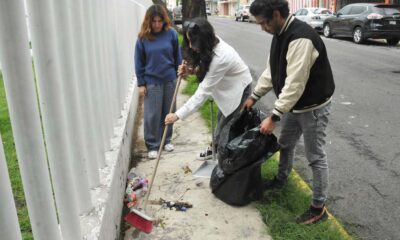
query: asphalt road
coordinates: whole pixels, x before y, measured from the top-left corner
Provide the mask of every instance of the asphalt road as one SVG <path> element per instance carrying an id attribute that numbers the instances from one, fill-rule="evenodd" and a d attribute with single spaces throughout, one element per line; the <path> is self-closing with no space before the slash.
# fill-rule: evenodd
<path id="1" fill-rule="evenodd" d="M 370 42 L 364 45 L 356 45 L 348 39 L 327 39 L 322 37 L 326 45 L 334 75 L 336 86 L 333 102 L 330 124 L 328 128 L 327 149 L 330 168 L 330 188 L 328 206 L 329 210 L 343 222 L 348 230 L 356 234 L 361 239 L 400 239 L 400 113 L 399 109 L 400 97 L 400 46 L 389 47 L 380 42 Z M 254 23 L 238 22 L 228 18 L 208 17 L 218 35 L 235 48 L 250 68 L 255 82 L 265 67 L 272 36 L 262 31 L 260 27 Z M 311 183 L 311 173 L 303 153 L 303 147 L 300 142 L 296 152 L 295 168 L 307 182 Z M 272 91 L 258 103 L 260 108 L 266 111 L 271 111 L 275 97 Z"/>

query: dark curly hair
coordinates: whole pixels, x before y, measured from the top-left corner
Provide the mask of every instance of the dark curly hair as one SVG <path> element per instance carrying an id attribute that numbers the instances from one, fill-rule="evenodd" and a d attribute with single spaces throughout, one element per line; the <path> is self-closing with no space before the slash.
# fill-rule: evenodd
<path id="1" fill-rule="evenodd" d="M 273 14 L 274 10 L 278 10 L 283 18 L 287 18 L 289 15 L 289 11 L 288 2 L 285 0 L 256 0 L 251 4 L 250 9 L 250 13 L 255 16 L 260 16 L 267 19 L 272 19 Z"/>
<path id="2" fill-rule="evenodd" d="M 183 25 L 183 58 L 187 61 L 189 65 L 193 66 L 196 70 L 196 75 L 200 83 L 204 78 L 209 69 L 210 64 L 214 55 L 213 50 L 215 46 L 219 43 L 219 39 L 216 36 L 213 28 L 211 24 L 204 18 L 195 18 L 188 21 L 185 21 Z M 189 47 L 189 40 L 187 37 L 188 34 L 191 41 L 192 47 L 199 50 L 199 52 L 195 51 Z"/>

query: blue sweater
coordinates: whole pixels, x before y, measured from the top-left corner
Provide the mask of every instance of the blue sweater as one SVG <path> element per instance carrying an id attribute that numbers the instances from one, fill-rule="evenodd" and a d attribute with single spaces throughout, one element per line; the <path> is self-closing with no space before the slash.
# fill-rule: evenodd
<path id="1" fill-rule="evenodd" d="M 162 84 L 166 82 L 175 80 L 177 77 L 177 70 L 182 61 L 182 57 L 180 47 L 178 41 L 178 35 L 176 31 L 172 29 L 155 34 L 155 39 L 151 41 L 138 38 L 135 49 L 135 70 L 137 78 L 137 82 L 138 86 L 153 84 Z"/>

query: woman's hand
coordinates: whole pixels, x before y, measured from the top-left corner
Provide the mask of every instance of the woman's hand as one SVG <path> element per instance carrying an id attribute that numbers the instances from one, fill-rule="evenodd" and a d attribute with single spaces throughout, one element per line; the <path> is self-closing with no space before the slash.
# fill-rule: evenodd
<path id="1" fill-rule="evenodd" d="M 251 110 L 252 106 L 256 103 L 256 100 L 250 97 L 244 102 L 246 103 L 244 103 L 242 108 L 246 109 L 247 110 Z"/>
<path id="2" fill-rule="evenodd" d="M 139 93 L 141 97 L 143 97 L 147 95 L 147 90 L 146 86 L 140 86 L 139 89 Z"/>
<path id="3" fill-rule="evenodd" d="M 171 113 L 167 115 L 165 119 L 165 124 L 167 125 L 172 124 L 178 120 L 179 119 L 177 115 L 175 113 Z"/>
<path id="4" fill-rule="evenodd" d="M 189 74 L 189 70 L 187 65 L 184 63 L 180 65 L 179 64 L 178 71 L 178 75 L 180 76 L 185 77 Z"/>
<path id="5" fill-rule="evenodd" d="M 178 76 L 186 77 L 186 76 L 194 73 L 195 72 L 192 66 L 188 66 L 185 61 L 178 67 Z"/>

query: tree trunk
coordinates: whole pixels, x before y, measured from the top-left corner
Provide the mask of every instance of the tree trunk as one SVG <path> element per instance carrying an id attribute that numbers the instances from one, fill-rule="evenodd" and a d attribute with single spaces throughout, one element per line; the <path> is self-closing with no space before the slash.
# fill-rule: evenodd
<path id="1" fill-rule="evenodd" d="M 166 9 L 166 2 L 163 0 L 153 0 L 151 1 L 155 4 L 158 4 L 163 5 Z"/>
<path id="2" fill-rule="evenodd" d="M 202 17 L 207 18 L 206 11 L 206 7 L 205 0 L 182 0 L 182 19 L 183 21 L 192 19 L 193 18 L 198 17 Z"/>
<path id="3" fill-rule="evenodd" d="M 173 21 L 172 12 L 168 10 L 167 6 L 166 5 L 166 0 L 152 0 L 153 4 L 158 4 L 164 6 L 164 7 L 167 11 L 168 16 L 170 19 L 173 24 Z"/>

